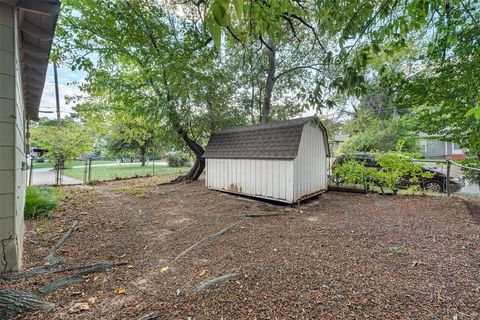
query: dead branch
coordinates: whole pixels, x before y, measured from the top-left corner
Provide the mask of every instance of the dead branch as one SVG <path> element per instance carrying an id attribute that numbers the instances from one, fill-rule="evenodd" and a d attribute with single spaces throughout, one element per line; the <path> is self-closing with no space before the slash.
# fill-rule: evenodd
<path id="1" fill-rule="evenodd" d="M 237 222 L 232 224 L 217 232 L 209 235 L 192 245 L 178 255 L 174 260 L 177 260 L 184 257 L 185 256 L 191 251 L 195 249 L 205 242 L 212 240 L 218 237 L 223 235 L 240 223 L 243 220 L 241 220 Z"/>
<path id="2" fill-rule="evenodd" d="M 53 257 L 60 248 L 70 237 L 73 232 L 74 232 L 78 225 L 78 220 L 75 220 L 72 224 L 72 225 L 69 229 L 63 236 L 55 245 L 45 259 L 50 265 L 56 265 L 61 263 L 62 262 L 60 259 Z"/>
<path id="3" fill-rule="evenodd" d="M 227 274 L 204 282 L 195 288 L 194 287 L 193 291 L 198 292 L 202 291 L 206 289 L 210 289 L 218 286 L 229 280 L 233 279 L 239 276 L 238 274 Z"/>

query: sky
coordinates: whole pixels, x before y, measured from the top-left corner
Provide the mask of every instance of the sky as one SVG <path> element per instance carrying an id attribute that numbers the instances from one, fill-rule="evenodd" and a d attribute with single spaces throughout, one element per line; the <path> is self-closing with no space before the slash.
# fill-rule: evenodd
<path id="1" fill-rule="evenodd" d="M 60 105 L 60 110 L 62 118 L 68 115 L 72 110 L 73 104 L 71 103 L 67 105 L 65 101 L 65 96 L 70 96 L 81 95 L 81 92 L 78 87 L 74 82 L 81 82 L 86 76 L 85 72 L 77 71 L 72 71 L 68 68 L 64 67 L 57 67 L 58 74 Z M 53 65 L 49 63 L 42 98 L 40 104 L 40 117 L 56 118 L 55 109 L 56 111 L 55 91 Z M 53 113 L 44 113 L 41 111 L 53 111 Z"/>

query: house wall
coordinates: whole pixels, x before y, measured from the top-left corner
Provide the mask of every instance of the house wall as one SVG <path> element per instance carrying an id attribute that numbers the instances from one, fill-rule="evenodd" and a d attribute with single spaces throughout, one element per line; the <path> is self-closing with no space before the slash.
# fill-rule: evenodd
<path id="1" fill-rule="evenodd" d="M 326 153 L 326 149 L 324 132 L 319 128 L 310 122 L 304 126 L 299 148 L 297 157 L 294 160 L 293 166 L 294 176 L 294 201 L 302 198 L 307 195 L 319 192 L 327 189 L 327 169 L 328 163 Z"/>
<path id="2" fill-rule="evenodd" d="M 19 61 L 19 35 L 16 9 L 0 2 L 0 243 L 0 271 L 18 270 L 21 266 L 21 256 L 23 248 L 23 214 L 26 179 L 25 140 L 25 118 L 22 91 L 21 73 Z"/>
<path id="3" fill-rule="evenodd" d="M 421 153 L 428 158 L 441 158 L 443 159 L 447 157 L 460 158 L 464 156 L 463 151 L 459 150 L 454 150 L 454 142 L 448 142 L 437 140 L 427 139 L 423 139 L 425 140 L 420 140 L 421 149 Z"/>
<path id="4" fill-rule="evenodd" d="M 239 193 L 293 203 L 293 160 L 274 160 L 252 159 L 230 159 L 206 158 L 206 187 L 224 191 Z"/>

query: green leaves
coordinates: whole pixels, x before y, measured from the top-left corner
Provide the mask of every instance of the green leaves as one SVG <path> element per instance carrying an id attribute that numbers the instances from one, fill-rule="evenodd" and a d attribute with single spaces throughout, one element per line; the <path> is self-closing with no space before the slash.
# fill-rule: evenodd
<path id="1" fill-rule="evenodd" d="M 210 34 L 214 42 L 216 48 L 219 49 L 221 45 L 221 32 L 222 34 L 221 26 L 218 24 L 216 22 L 212 15 L 209 15 L 206 20 L 205 25 L 205 26 L 207 30 Z"/>
<path id="2" fill-rule="evenodd" d="M 465 117 L 469 117 L 473 116 L 477 119 L 480 119 L 480 107 L 475 107 L 468 110 L 468 111 L 465 115 Z"/>
<path id="3" fill-rule="evenodd" d="M 243 16 L 244 4 L 244 0 L 233 0 L 233 1 L 237 15 L 238 19 L 241 20 Z"/>
<path id="4" fill-rule="evenodd" d="M 227 13 L 229 8 L 230 1 L 228 0 L 214 0 L 213 5 L 212 3 L 211 11 L 216 23 L 220 26 L 226 26 L 228 21 L 228 17 Z"/>

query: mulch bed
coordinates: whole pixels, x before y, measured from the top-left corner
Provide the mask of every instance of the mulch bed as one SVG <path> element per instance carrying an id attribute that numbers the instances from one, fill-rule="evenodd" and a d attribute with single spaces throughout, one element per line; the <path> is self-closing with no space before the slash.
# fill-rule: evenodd
<path id="1" fill-rule="evenodd" d="M 75 220 L 79 220 L 79 227 L 56 255 L 66 261 L 64 267 L 98 263 L 128 261 L 128 265 L 85 276 L 83 282 L 47 295 L 45 299 L 57 305 L 52 311 L 23 314 L 19 319 L 136 319 L 154 311 L 163 319 L 338 319 L 480 319 L 480 227 L 475 207 L 458 198 L 418 196 L 386 196 L 328 192 L 297 207 L 243 200 L 233 195 L 207 190 L 201 181 L 195 183 L 157 186 L 159 177 L 113 182 L 93 187 L 66 187 L 68 198 L 51 219 L 26 221 L 25 253 L 25 268 L 42 265 L 50 249 Z M 21 290 L 37 288 L 63 275 L 53 274 L 12 282 L 0 281 L 0 286 Z M 199 291 L 192 290 L 203 282 L 227 274 L 237 274 L 216 287 Z M 200 244 L 181 258 L 174 260 L 181 252 L 200 240 L 239 221 L 241 221 L 223 234 Z M 74 303 L 88 303 L 89 310 L 71 310 Z M 255 217 L 244 217 L 254 212 Z"/>

